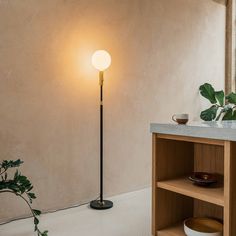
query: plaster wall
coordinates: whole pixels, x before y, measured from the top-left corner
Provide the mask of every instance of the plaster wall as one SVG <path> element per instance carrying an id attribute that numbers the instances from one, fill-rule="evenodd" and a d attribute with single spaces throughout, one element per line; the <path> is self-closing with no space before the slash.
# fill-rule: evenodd
<path id="1" fill-rule="evenodd" d="M 90 57 L 96 49 L 104 48 L 112 54 L 112 65 L 105 74 L 104 96 L 105 116 L 104 138 L 105 144 L 105 192 L 108 196 L 143 188 L 151 184 L 151 138 L 149 127 L 149 122 L 171 122 L 171 114 L 184 112 L 190 114 L 191 120 L 198 120 L 200 110 L 205 106 L 198 93 L 198 86 L 205 82 L 209 82 L 219 89 L 223 88 L 224 80 L 225 6 L 209 0 L 52 0 L 1 0 L 0 5 L 0 159 L 15 159 L 19 157 L 26 162 L 21 171 L 32 179 L 38 198 L 34 205 L 44 210 L 55 209 L 89 201 L 98 196 L 99 166 L 99 92 L 97 73 L 90 64 Z M 28 208 L 14 197 L 1 193 L 0 221 L 28 214 Z"/>

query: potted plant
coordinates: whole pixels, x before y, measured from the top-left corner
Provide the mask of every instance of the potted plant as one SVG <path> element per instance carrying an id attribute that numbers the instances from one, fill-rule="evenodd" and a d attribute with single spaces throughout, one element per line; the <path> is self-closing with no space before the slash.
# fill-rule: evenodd
<path id="1" fill-rule="evenodd" d="M 236 120 L 236 93 L 232 92 L 226 96 L 223 90 L 217 91 L 215 91 L 215 90 L 211 84 L 207 83 L 206 83 L 202 85 L 201 85 L 199 89 L 201 95 L 210 101 L 211 105 L 211 107 L 201 112 L 200 116 L 202 120 L 207 121 L 232 120 Z"/>
<path id="2" fill-rule="evenodd" d="M 37 234 L 39 236 L 48 236 L 48 231 L 40 231 L 38 227 L 39 221 L 38 216 L 40 216 L 42 212 L 36 209 L 33 209 L 31 205 L 33 201 L 33 199 L 36 199 L 36 195 L 32 192 L 33 188 L 33 186 L 29 179 L 25 176 L 23 175 L 16 169 L 14 175 L 9 178 L 10 175 L 9 172 L 10 169 L 17 168 L 24 162 L 19 159 L 15 161 L 11 160 L 9 161 L 5 160 L 0 163 L 0 193 L 6 193 L 13 194 L 18 197 L 22 199 L 27 205 L 29 208 L 34 219 L 34 230 Z"/>

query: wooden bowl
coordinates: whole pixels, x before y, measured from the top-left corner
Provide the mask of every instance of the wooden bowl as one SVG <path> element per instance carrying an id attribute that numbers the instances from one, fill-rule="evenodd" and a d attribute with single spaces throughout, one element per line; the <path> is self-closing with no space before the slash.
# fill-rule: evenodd
<path id="1" fill-rule="evenodd" d="M 212 184 L 217 183 L 217 179 L 215 175 L 210 173 L 204 172 L 194 172 L 190 177 L 189 175 L 189 180 L 193 182 L 195 184 L 201 186 L 207 186 Z"/>
<path id="2" fill-rule="evenodd" d="M 208 218 L 191 218 L 184 221 L 184 230 L 186 235 L 189 236 L 223 236 L 223 224 L 215 220 Z"/>

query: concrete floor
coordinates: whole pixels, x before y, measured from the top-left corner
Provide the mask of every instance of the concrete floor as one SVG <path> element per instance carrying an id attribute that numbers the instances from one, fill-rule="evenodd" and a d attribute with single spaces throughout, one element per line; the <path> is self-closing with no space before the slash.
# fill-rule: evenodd
<path id="1" fill-rule="evenodd" d="M 113 197 L 110 199 L 114 202 L 114 206 L 112 209 L 104 211 L 98 211 L 90 209 L 88 206 L 83 206 L 71 209 L 56 212 L 43 215 L 40 220 L 40 228 L 49 230 L 49 236 L 151 236 L 151 190 L 149 189 L 142 190 Z M 0 236 L 34 236 L 33 229 L 32 219 L 26 219 L 13 222 L 0 226 Z"/>

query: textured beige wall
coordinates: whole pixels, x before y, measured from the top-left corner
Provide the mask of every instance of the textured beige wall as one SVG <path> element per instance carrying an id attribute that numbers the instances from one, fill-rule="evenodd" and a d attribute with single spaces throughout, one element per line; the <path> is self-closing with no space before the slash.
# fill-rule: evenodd
<path id="1" fill-rule="evenodd" d="M 202 104 L 197 91 L 200 84 L 206 81 L 213 83 L 218 88 L 223 88 L 224 68 L 224 41 L 225 7 L 209 0 L 65 0 L 2 0 L 0 4 L 0 159 L 21 158 L 26 162 L 21 171 L 30 177 L 34 183 L 38 199 L 36 205 L 44 210 L 64 207 L 96 198 L 98 193 L 99 159 L 99 112 L 98 108 L 99 91 L 97 73 L 90 65 L 90 56 L 95 49 L 105 48 L 112 54 L 113 63 L 105 75 L 105 194 L 110 195 L 142 188 L 150 185 L 151 165 L 151 138 L 149 131 L 149 122 L 169 122 L 172 113 L 189 112 L 192 120 L 197 120 Z M 21 201 L 13 201 L 14 197 L 1 195 L 0 219 L 3 220 L 27 213 L 27 208 L 21 205 Z"/>

